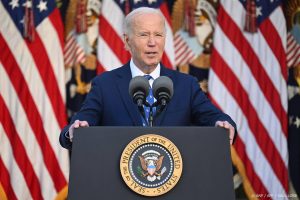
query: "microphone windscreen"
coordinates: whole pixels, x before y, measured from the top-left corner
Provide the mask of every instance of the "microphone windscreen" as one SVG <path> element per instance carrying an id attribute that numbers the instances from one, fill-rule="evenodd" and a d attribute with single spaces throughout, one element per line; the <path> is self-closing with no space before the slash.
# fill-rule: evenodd
<path id="1" fill-rule="evenodd" d="M 149 82 L 145 77 L 141 76 L 137 76 L 133 78 L 132 78 L 129 84 L 129 95 L 132 96 L 137 92 L 143 92 L 145 95 L 147 97 L 149 93 L 149 86 L 150 88 Z"/>
<path id="2" fill-rule="evenodd" d="M 172 98 L 174 90 L 173 89 L 173 83 L 171 79 L 169 77 L 165 76 L 161 76 L 154 80 L 153 85 L 153 93 L 155 98 L 158 99 L 159 95 L 159 93 L 163 92 L 168 94 L 170 99 Z"/>

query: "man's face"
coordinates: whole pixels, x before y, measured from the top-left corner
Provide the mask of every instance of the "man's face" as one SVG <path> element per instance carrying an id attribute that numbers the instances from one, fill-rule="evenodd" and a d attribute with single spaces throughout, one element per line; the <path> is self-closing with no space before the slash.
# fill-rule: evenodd
<path id="1" fill-rule="evenodd" d="M 144 69 L 145 67 L 149 67 L 154 69 L 161 60 L 164 49 L 165 43 L 165 32 L 164 21 L 160 15 L 156 14 L 150 14 L 149 13 L 145 14 L 137 15 L 132 22 L 132 27 L 131 31 L 129 35 L 125 35 L 124 38 L 126 46 L 129 50 L 132 56 L 133 61 L 140 69 Z"/>

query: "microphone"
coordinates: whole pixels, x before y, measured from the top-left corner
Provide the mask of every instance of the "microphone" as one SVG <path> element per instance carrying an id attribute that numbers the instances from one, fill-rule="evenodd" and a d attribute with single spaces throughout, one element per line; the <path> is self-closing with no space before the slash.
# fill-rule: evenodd
<path id="1" fill-rule="evenodd" d="M 173 89 L 173 84 L 172 80 L 168 77 L 164 76 L 161 76 L 154 80 L 153 85 L 153 95 L 157 100 L 156 104 L 161 105 L 161 109 L 159 110 L 163 110 L 164 108 L 169 102 L 173 95 L 174 90 Z"/>
<path id="2" fill-rule="evenodd" d="M 133 100 L 134 103 L 138 105 L 139 108 L 143 108 L 143 104 L 147 105 L 146 98 L 148 95 L 150 86 L 148 80 L 146 79 L 142 76 L 137 76 L 133 78 L 132 78 L 129 84 L 129 95 L 132 96 Z"/>

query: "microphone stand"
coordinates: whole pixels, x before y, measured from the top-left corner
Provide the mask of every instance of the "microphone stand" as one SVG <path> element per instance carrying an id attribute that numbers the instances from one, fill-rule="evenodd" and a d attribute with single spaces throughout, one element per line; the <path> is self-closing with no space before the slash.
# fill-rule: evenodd
<path id="1" fill-rule="evenodd" d="M 149 120 L 149 126 L 152 127 L 153 127 L 153 107 L 151 104 L 150 108 L 149 117 L 148 122 Z"/>
<path id="2" fill-rule="evenodd" d="M 142 115 L 142 116 L 149 127 L 153 127 L 153 107 L 157 105 L 155 103 L 151 105 L 146 101 L 147 102 L 143 102 L 143 104 L 142 103 L 139 107 L 138 105 L 139 110 Z M 143 105 L 144 103 L 144 106 L 149 107 L 150 111 L 149 109 L 149 116 L 147 121 L 145 114 Z"/>
<path id="3" fill-rule="evenodd" d="M 155 117 L 157 117 L 163 110 L 166 106 L 167 103 L 165 99 L 163 99 L 161 104 L 160 106 L 158 101 L 157 101 L 151 105 L 149 104 L 147 104 L 149 108 L 150 108 L 148 121 L 149 123 L 148 125 L 151 127 L 153 127 L 153 122 L 154 118 L 153 114 L 153 110 L 154 106 L 156 108 L 156 112 Z"/>
<path id="4" fill-rule="evenodd" d="M 154 102 L 151 106 L 147 101 L 145 102 L 141 102 L 140 106 L 138 106 L 141 113 L 143 117 L 148 125 L 148 127 L 153 127 L 154 115 L 153 117 L 153 109 L 154 107 L 158 108 L 156 110 L 156 114 L 155 116 L 158 116 L 163 110 L 166 107 L 167 101 L 164 99 L 161 100 L 161 106 L 158 101 Z M 149 109 L 149 116 L 147 121 L 146 118 L 144 111 L 143 105 L 142 103 L 144 103 L 144 106 L 149 107 L 150 111 Z"/>

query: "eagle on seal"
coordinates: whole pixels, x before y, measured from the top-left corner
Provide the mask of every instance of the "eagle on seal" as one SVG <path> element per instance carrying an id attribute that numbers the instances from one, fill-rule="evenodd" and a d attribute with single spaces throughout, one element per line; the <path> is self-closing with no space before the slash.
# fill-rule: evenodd
<path id="1" fill-rule="evenodd" d="M 143 156 L 139 156 L 140 162 L 143 170 L 147 172 L 146 173 L 142 173 L 143 177 L 148 177 L 146 178 L 150 181 L 154 181 L 156 178 L 160 179 L 160 176 L 164 173 L 158 173 L 158 172 L 161 168 L 164 156 L 160 156 L 156 159 L 148 159 Z"/>

